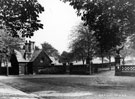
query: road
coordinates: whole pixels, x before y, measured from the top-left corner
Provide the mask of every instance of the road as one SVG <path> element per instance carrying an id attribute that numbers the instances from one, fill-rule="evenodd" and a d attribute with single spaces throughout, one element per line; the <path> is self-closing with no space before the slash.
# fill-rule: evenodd
<path id="1" fill-rule="evenodd" d="M 0 77 L 0 82 L 9 85 L 22 91 L 31 94 L 35 94 L 39 96 L 43 99 L 134 99 L 135 97 L 135 78 L 133 77 L 114 76 L 114 70 L 110 71 L 102 72 L 101 73 L 93 75 L 39 75 L 19 76 Z"/>

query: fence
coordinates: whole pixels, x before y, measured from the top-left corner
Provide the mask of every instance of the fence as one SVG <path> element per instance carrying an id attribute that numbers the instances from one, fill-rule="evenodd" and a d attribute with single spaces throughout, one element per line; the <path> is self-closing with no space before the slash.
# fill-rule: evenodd
<path id="1" fill-rule="evenodd" d="M 39 68 L 38 70 L 38 74 L 91 74 L 98 73 L 98 71 L 102 68 L 109 68 L 107 69 L 108 71 L 113 64 L 114 67 L 114 63 L 108 64 L 110 63 L 105 63 L 103 64 L 91 64 L 91 66 L 85 64 L 85 65 L 80 64 L 80 65 L 69 64 L 69 65 L 64 64 L 62 65 L 57 65 L 47 66 L 44 68 Z"/>
<path id="2" fill-rule="evenodd" d="M 37 70 L 36 74 L 89 74 L 98 73 L 98 71 L 102 68 L 108 68 L 113 65 L 114 67 L 114 63 L 108 64 L 110 63 L 105 63 L 103 64 L 91 64 L 91 68 L 90 66 L 85 64 L 86 65 L 79 64 L 81 65 L 76 65 L 72 64 L 66 65 L 67 64 L 60 65 L 44 66 L 44 68 L 37 67 L 36 70 Z M 29 71 L 29 67 L 28 69 L 25 65 L 27 64 L 25 63 L 24 62 L 22 66 L 20 63 L 20 68 L 18 67 L 9 67 L 9 75 L 13 75 L 24 74 L 30 74 L 28 73 Z M 7 70 L 6 67 L 0 67 L 0 75 L 5 75 L 7 74 Z"/>
<path id="3" fill-rule="evenodd" d="M 8 70 L 9 74 L 10 75 L 18 75 L 19 73 L 17 69 L 16 68 L 8 67 L 9 72 Z M 7 75 L 7 67 L 0 67 L 0 75 Z"/>
<path id="4" fill-rule="evenodd" d="M 118 76 L 135 76 L 135 65 L 121 65 L 123 66 L 116 67 L 115 70 L 115 75 Z"/>

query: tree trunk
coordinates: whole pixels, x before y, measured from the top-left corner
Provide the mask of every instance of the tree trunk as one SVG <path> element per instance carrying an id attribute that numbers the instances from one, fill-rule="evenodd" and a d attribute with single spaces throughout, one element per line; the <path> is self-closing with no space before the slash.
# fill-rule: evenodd
<path id="1" fill-rule="evenodd" d="M 103 67 L 103 59 L 104 59 L 103 55 L 101 56 L 102 60 L 102 69 Z"/>
<path id="2" fill-rule="evenodd" d="M 83 66 L 85 61 L 84 59 L 83 59 L 82 58 Z"/>
<path id="3" fill-rule="evenodd" d="M 109 68 L 111 71 L 111 56 L 109 54 Z"/>
<path id="4" fill-rule="evenodd" d="M 124 66 L 125 62 L 125 57 L 123 57 L 123 61 L 122 63 Z"/>
<path id="5" fill-rule="evenodd" d="M 87 57 L 86 62 L 86 64 L 90 64 L 90 60 L 88 55 Z"/>
<path id="6" fill-rule="evenodd" d="M 6 69 L 7 73 L 6 75 L 9 76 L 9 70 L 8 63 L 8 59 L 6 59 L 6 67 L 7 71 Z"/>

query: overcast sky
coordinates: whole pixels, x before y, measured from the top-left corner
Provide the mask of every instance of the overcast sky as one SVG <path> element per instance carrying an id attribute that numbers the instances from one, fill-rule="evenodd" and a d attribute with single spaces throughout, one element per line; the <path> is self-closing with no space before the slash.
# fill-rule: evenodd
<path id="1" fill-rule="evenodd" d="M 41 21 L 44 25 L 44 29 L 43 30 L 39 30 L 35 32 L 34 37 L 33 36 L 31 40 L 34 40 L 36 45 L 40 47 L 41 44 L 46 41 L 47 42 L 49 43 L 61 53 L 61 52 L 65 50 L 66 51 L 68 50 L 69 40 L 69 36 L 73 27 L 77 25 L 80 21 L 80 18 L 78 17 L 77 16 L 74 9 L 69 5 L 66 3 L 61 2 L 63 1 L 57 0 L 38 0 L 43 7 L 44 5 L 45 11 L 40 16 Z"/>

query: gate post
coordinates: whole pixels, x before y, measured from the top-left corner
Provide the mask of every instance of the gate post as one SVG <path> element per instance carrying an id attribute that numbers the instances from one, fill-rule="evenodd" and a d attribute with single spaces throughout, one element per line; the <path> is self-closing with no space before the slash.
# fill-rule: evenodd
<path id="1" fill-rule="evenodd" d="M 87 67 L 89 67 L 89 73 L 91 76 L 92 72 L 92 58 L 91 58 L 88 56 L 87 55 L 86 62 Z"/>
<path id="2" fill-rule="evenodd" d="M 66 74 L 69 74 L 70 72 L 70 68 L 69 64 L 63 63 L 63 67 L 64 66 L 66 70 Z"/>
<path id="3" fill-rule="evenodd" d="M 115 76 L 117 76 L 121 75 L 121 70 L 122 72 L 121 67 L 121 63 L 120 65 L 121 61 L 121 58 L 119 54 L 117 56 L 116 54 L 115 61 Z"/>

